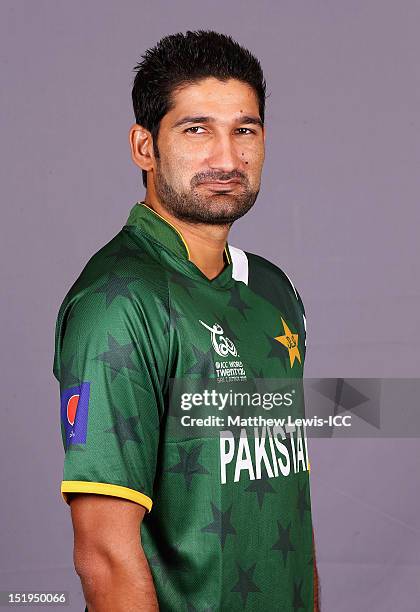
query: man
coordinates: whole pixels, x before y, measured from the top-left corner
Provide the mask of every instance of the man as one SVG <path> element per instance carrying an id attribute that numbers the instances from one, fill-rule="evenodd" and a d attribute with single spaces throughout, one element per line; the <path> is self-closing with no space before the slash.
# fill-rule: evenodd
<path id="1" fill-rule="evenodd" d="M 65 455 L 62 497 L 70 505 L 75 537 L 74 560 L 89 611 L 102 612 L 136 611 L 271 610 L 293 611 L 318 609 L 308 465 L 301 438 L 287 437 L 284 429 L 242 428 L 239 438 L 228 425 L 190 428 L 195 414 L 187 400 L 178 413 L 171 394 L 173 380 L 181 383 L 181 389 L 197 389 L 204 380 L 220 391 L 253 386 L 256 380 L 302 378 L 306 346 L 305 314 L 300 296 L 284 272 L 265 259 L 227 244 L 230 225 L 252 208 L 258 194 L 264 157 L 265 80 L 257 58 L 229 37 L 208 30 L 168 36 L 147 52 L 138 66 L 132 93 L 136 122 L 128 132 L 133 162 L 142 170 L 146 196 L 132 207 L 123 229 L 91 258 L 64 300 L 57 319 L 54 375 L 60 381 L 62 432 Z M 205 411 L 213 418 L 222 408 L 207 404 Z M 259 411 L 248 406 L 245 412 L 255 414 Z"/>

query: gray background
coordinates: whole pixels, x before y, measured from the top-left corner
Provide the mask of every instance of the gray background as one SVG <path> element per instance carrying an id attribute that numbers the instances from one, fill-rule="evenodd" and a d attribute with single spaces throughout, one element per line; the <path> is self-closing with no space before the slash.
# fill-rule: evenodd
<path id="1" fill-rule="evenodd" d="M 59 495 L 63 455 L 60 432 L 58 384 L 52 374 L 54 324 L 60 302 L 90 256 L 121 228 L 133 203 L 144 196 L 140 173 L 129 158 L 128 131 L 134 119 L 131 106 L 132 69 L 143 51 L 165 34 L 206 27 L 231 34 L 259 56 L 268 82 L 267 119 L 267 155 L 260 196 L 252 211 L 233 227 L 230 243 L 273 260 L 289 274 L 300 292 L 307 310 L 308 336 L 306 376 L 418 377 L 420 304 L 418 252 L 419 142 L 419 2 L 406 1 L 238 1 L 188 2 L 2 1 L 0 19 L 2 103 L 1 224 L 2 324 L 0 462 L 1 512 L 0 589 L 69 589 L 72 599 L 71 611 L 84 609 L 80 582 L 73 569 L 70 511 Z M 420 594 L 419 568 L 418 441 L 413 439 L 310 439 L 311 491 L 324 612 L 417 611 Z"/>

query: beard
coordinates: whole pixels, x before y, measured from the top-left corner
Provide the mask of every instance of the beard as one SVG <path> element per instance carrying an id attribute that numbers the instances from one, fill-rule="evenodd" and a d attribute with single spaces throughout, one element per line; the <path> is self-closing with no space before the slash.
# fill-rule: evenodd
<path id="1" fill-rule="evenodd" d="M 183 191 L 178 190 L 167 181 L 161 169 L 161 164 L 158 160 L 155 178 L 155 189 L 161 203 L 174 217 L 184 221 L 196 224 L 200 223 L 214 225 L 230 225 L 236 220 L 246 214 L 253 207 L 259 192 L 259 187 L 256 191 L 252 189 L 246 176 L 239 171 L 212 173 L 198 173 L 191 180 L 191 189 Z M 233 191 L 219 191 L 206 194 L 203 189 L 197 188 L 200 183 L 211 180 L 225 181 L 236 178 L 240 182 L 240 186 L 236 186 Z"/>

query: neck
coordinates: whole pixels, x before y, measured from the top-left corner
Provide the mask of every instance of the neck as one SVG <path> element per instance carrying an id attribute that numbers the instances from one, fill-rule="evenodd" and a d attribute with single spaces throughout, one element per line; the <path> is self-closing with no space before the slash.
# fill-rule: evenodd
<path id="1" fill-rule="evenodd" d="M 220 274 L 225 267 L 224 256 L 224 249 L 229 231 L 229 226 L 221 225 L 196 224 L 179 219 L 166 210 L 156 197 L 152 197 L 147 192 L 143 201 L 150 207 L 167 220 L 181 233 L 187 243 L 190 254 L 190 259 L 201 271 L 205 276 L 211 280 Z"/>

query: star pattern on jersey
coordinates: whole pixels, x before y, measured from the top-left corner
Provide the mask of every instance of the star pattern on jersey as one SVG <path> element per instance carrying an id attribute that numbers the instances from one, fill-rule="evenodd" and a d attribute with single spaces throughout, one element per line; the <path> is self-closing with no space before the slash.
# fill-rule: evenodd
<path id="1" fill-rule="evenodd" d="M 183 474 L 188 491 L 191 485 L 192 479 L 194 475 L 209 474 L 209 471 L 202 465 L 198 462 L 198 458 L 201 452 L 203 444 L 200 444 L 188 451 L 178 444 L 177 447 L 180 459 L 180 461 L 164 471 Z"/>
<path id="2" fill-rule="evenodd" d="M 299 350 L 298 345 L 298 334 L 292 333 L 284 319 L 281 316 L 281 321 L 283 325 L 284 335 L 280 335 L 275 337 L 274 339 L 287 348 L 289 356 L 290 362 L 290 367 L 292 368 L 296 358 L 301 364 L 301 359 Z"/>
<path id="3" fill-rule="evenodd" d="M 249 593 L 254 593 L 261 592 L 261 590 L 253 580 L 253 575 L 256 566 L 256 562 L 250 567 L 246 570 L 243 570 L 238 562 L 236 562 L 238 574 L 238 581 L 231 590 L 231 592 L 237 592 L 241 594 L 242 604 L 245 608 Z"/>
<path id="4" fill-rule="evenodd" d="M 163 331 L 164 334 L 168 334 L 171 328 L 175 330 L 177 329 L 178 323 L 182 318 L 185 318 L 185 315 L 183 315 L 175 309 L 175 307 L 171 305 L 170 308 L 169 312 L 169 316 L 168 316 L 164 326 Z"/>
<path id="5" fill-rule="evenodd" d="M 133 416 L 125 417 L 122 412 L 118 410 L 115 406 L 111 404 L 113 427 L 104 430 L 105 433 L 112 433 L 116 435 L 120 445 L 124 446 L 127 441 L 131 440 L 137 443 L 141 443 L 142 441 L 136 429 L 136 427 L 140 420 L 140 416 Z"/>
<path id="6" fill-rule="evenodd" d="M 261 395 L 267 391 L 267 384 L 265 380 L 264 371 L 260 368 L 256 368 L 251 366 L 247 366 L 251 368 L 252 376 L 248 380 L 250 393 L 260 393 Z"/>
<path id="7" fill-rule="evenodd" d="M 202 351 L 192 344 L 191 347 L 194 354 L 195 362 L 186 372 L 186 374 L 199 374 L 203 378 L 208 378 L 216 371 L 214 370 L 213 353 L 211 349 L 206 352 Z"/>
<path id="8" fill-rule="evenodd" d="M 117 375 L 124 368 L 132 370 L 137 370 L 130 356 L 135 347 L 134 343 L 130 342 L 124 345 L 120 345 L 118 341 L 108 332 L 108 351 L 106 351 L 97 356 L 96 359 L 108 364 L 111 371 L 111 381 L 113 381 Z"/>
<path id="9" fill-rule="evenodd" d="M 310 517 L 308 485 L 301 486 L 306 480 L 297 478 L 286 500 L 282 498 L 279 478 L 269 478 L 261 462 L 261 479 L 250 480 L 244 472 L 239 483 L 229 482 L 225 488 L 229 499 L 214 494 L 206 439 L 179 443 L 169 456 L 164 453 L 158 470 L 175 498 L 183 500 L 179 511 L 198 528 L 198 542 L 184 540 L 176 547 L 178 521 L 168 523 L 163 534 L 154 518 L 150 524 L 152 538 L 147 540 L 151 553 L 158 551 L 151 564 L 160 588 L 169 581 L 176 592 L 176 571 L 187 572 L 181 576 L 184 595 L 178 608 L 190 612 L 208 612 L 218 609 L 219 594 L 210 575 L 208 582 L 197 583 L 193 570 L 193 556 L 197 548 L 213 558 L 219 559 L 226 569 L 222 587 L 227 608 L 253 609 L 263 597 L 273 595 L 273 609 L 279 608 L 274 600 L 277 593 L 289 611 L 302 612 L 304 600 L 310 611 L 309 594 L 312 577 L 313 557 L 309 558 L 309 539 L 297 539 L 297 533 L 305 533 Z M 258 327 L 252 300 L 241 283 L 236 283 L 232 291 L 212 292 L 201 282 L 195 283 L 184 273 L 165 271 L 173 285 L 172 302 L 176 308 L 168 308 L 166 286 L 160 275 L 158 261 L 153 262 L 142 248 L 132 249 L 118 240 L 103 255 L 106 273 L 98 276 L 99 265 L 85 282 L 100 310 L 124 308 L 141 285 L 136 273 L 153 289 L 147 297 L 148 311 L 153 320 L 153 329 L 158 328 L 156 343 L 159 375 L 166 376 L 165 363 L 160 364 L 161 349 L 168 344 L 168 333 L 177 328 L 180 332 L 180 355 L 184 373 L 204 377 L 210 372 L 215 376 L 214 361 L 219 359 L 211 345 L 211 340 L 204 332 L 202 337 L 191 326 L 194 318 L 220 322 L 226 336 L 236 343 L 237 337 L 244 346 L 244 358 L 248 357 L 247 346 L 254 376 L 264 382 L 264 378 L 288 376 L 291 366 L 300 373 L 298 356 L 291 358 L 289 347 L 271 333 L 288 335 L 285 326 L 281 329 L 280 315 L 299 333 L 300 357 L 304 359 L 303 340 L 294 306 L 286 300 L 282 283 L 264 283 L 266 290 L 275 293 L 274 310 L 269 306 L 265 311 L 261 301 L 261 326 L 254 341 L 243 334 L 246 325 Z M 121 454 L 141 444 L 140 450 L 149 443 L 142 429 L 143 418 L 134 406 L 130 409 L 116 398 L 116 391 L 123 391 L 122 384 L 136 384 L 141 388 L 144 383 L 137 357 L 139 348 L 133 336 L 123 334 L 116 311 L 115 328 L 103 329 L 103 341 L 93 353 L 92 375 L 106 384 L 100 391 L 104 401 L 115 400 L 106 420 L 98 419 L 98 439 L 102 435 L 105 445 Z M 64 356 L 69 360 L 61 365 L 62 379 L 71 385 L 80 383 L 75 376 L 81 363 L 76 353 L 77 333 L 73 334 Z M 83 321 L 83 307 L 73 297 L 67 308 L 75 317 L 71 331 Z M 193 495 L 196 489 L 202 497 L 199 509 L 188 509 L 188 491 Z M 119 468 L 111 452 L 110 461 L 103 465 L 109 477 Z M 252 555 L 249 547 L 257 535 L 261 556 Z M 151 436 L 157 435 L 161 427 L 156 417 L 150 425 Z M 279 327 L 271 328 L 272 312 L 277 313 Z M 151 493 L 136 481 L 125 485 Z M 172 503 L 168 497 L 160 511 L 166 514 Z M 87 452 L 84 446 L 70 445 L 70 451 Z M 90 448 L 96 459 L 101 460 L 100 447 Z M 272 335 L 264 339 L 265 328 Z M 106 385 L 112 376 L 115 385 Z M 283 442 L 291 447 L 290 438 Z"/>
<path id="10" fill-rule="evenodd" d="M 128 286 L 131 283 L 142 280 L 139 276 L 121 277 L 111 272 L 108 276 L 108 281 L 103 285 L 95 290 L 94 293 L 104 293 L 106 297 L 106 308 L 108 308 L 116 297 L 120 296 L 128 299 L 132 299 L 132 293 Z"/>
<path id="11" fill-rule="evenodd" d="M 75 357 L 73 354 L 65 364 L 63 360 L 61 360 L 60 373 L 60 383 L 62 389 L 66 389 L 73 386 L 80 385 L 80 381 L 73 373 L 73 364 Z"/>
<path id="12" fill-rule="evenodd" d="M 220 324 L 223 330 L 223 336 L 227 336 L 230 340 L 237 342 L 237 335 L 232 329 L 229 324 L 227 319 L 226 316 L 222 316 L 224 317 L 220 320 Z M 215 317 L 214 320 L 217 320 L 217 317 Z"/>
<path id="13" fill-rule="evenodd" d="M 305 605 L 303 600 L 302 599 L 301 588 L 302 590 L 303 579 L 301 579 L 300 584 L 299 584 L 294 581 L 294 587 L 293 602 L 292 604 L 294 612 L 296 612 L 301 608 L 305 608 Z"/>
<path id="14" fill-rule="evenodd" d="M 269 478 L 264 468 L 264 473 L 261 474 L 261 478 L 253 480 L 249 486 L 244 491 L 256 493 L 259 507 L 261 511 L 263 505 L 264 497 L 267 493 L 277 493 L 269 481 Z"/>
<path id="15" fill-rule="evenodd" d="M 222 550 L 224 549 L 226 539 L 228 534 L 236 535 L 236 531 L 231 522 L 230 517 L 233 504 L 224 512 L 219 509 L 216 505 L 211 502 L 211 508 L 214 521 L 201 529 L 202 532 L 213 533 L 218 535 L 220 539 Z"/>
<path id="16" fill-rule="evenodd" d="M 138 258 L 139 253 L 143 253 L 137 249 L 132 249 L 123 244 L 119 244 L 118 250 L 108 254 L 107 257 L 115 257 L 115 263 L 127 258 Z"/>
<path id="17" fill-rule="evenodd" d="M 264 373 L 261 367 L 257 369 L 258 368 L 251 367 L 251 370 L 253 374 L 253 377 L 259 379 L 263 379 L 264 377 Z M 267 336 L 268 338 L 268 335 Z"/>
<path id="18" fill-rule="evenodd" d="M 296 551 L 291 541 L 290 535 L 291 521 L 286 529 L 282 527 L 281 520 L 277 520 L 279 538 L 272 547 L 272 550 L 277 550 L 281 551 L 283 556 L 284 565 L 286 568 L 287 558 L 290 551 Z"/>
<path id="19" fill-rule="evenodd" d="M 155 569 L 156 568 L 160 570 L 160 573 L 162 586 L 166 585 L 171 573 L 176 571 L 183 573 L 187 573 L 191 571 L 190 565 L 188 565 L 180 552 L 180 548 L 179 544 L 175 543 L 171 545 L 161 543 L 159 552 L 155 553 L 149 560 L 150 566 Z"/>
<path id="20" fill-rule="evenodd" d="M 244 314 L 246 310 L 252 308 L 241 298 L 239 284 L 236 283 L 230 291 L 230 298 L 227 306 L 231 307 L 237 310 L 246 320 L 246 315 Z"/>
<path id="21" fill-rule="evenodd" d="M 267 356 L 269 358 L 275 358 L 281 360 L 282 364 L 286 363 L 286 357 L 284 347 L 277 341 L 271 336 L 265 332 L 264 333 L 265 337 L 270 345 L 270 351 Z"/>
<path id="22" fill-rule="evenodd" d="M 307 486 L 306 482 L 301 489 L 298 482 L 298 495 L 297 502 L 296 506 L 299 512 L 300 520 L 302 524 L 304 516 L 305 511 L 310 511 L 311 509 L 310 505 L 307 500 Z"/>
<path id="23" fill-rule="evenodd" d="M 192 294 L 190 290 L 196 289 L 196 284 L 187 276 L 176 271 L 172 271 L 169 276 L 169 280 L 176 285 L 181 286 L 187 292 L 190 297 L 192 297 Z"/>

